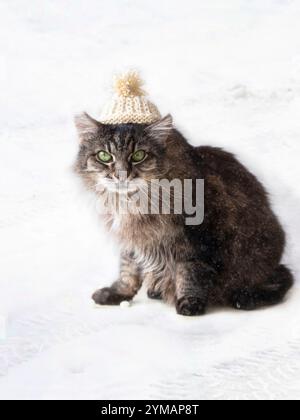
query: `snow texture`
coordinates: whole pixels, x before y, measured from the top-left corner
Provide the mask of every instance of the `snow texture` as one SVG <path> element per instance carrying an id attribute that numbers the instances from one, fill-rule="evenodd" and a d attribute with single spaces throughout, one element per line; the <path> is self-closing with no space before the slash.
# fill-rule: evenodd
<path id="1" fill-rule="evenodd" d="M 285 260 L 299 279 L 300 241 L 299 209 L 300 205 L 300 117 L 300 5 L 298 0 L 158 0 L 0 0 L 0 143 L 0 241 L 0 399 L 112 399 L 116 398 L 233 399 L 300 399 L 300 294 L 299 282 L 283 305 L 251 313 L 223 309 L 210 311 L 207 316 L 192 319 L 176 316 L 174 308 L 146 299 L 144 290 L 130 308 L 96 308 L 89 298 L 96 288 L 107 285 L 115 279 L 118 269 L 118 251 L 98 223 L 93 197 L 83 191 L 71 168 L 78 147 L 72 116 L 84 109 L 96 117 L 110 93 L 110 83 L 113 73 L 132 67 L 141 70 L 152 98 L 164 114 L 171 112 L 177 125 L 194 145 L 207 144 L 221 146 L 235 153 L 267 186 L 274 206 L 289 236 Z"/>

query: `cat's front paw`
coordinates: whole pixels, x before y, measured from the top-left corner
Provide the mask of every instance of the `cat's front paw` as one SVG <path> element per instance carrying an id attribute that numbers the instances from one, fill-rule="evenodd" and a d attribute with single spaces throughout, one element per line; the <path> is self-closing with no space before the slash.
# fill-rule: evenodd
<path id="1" fill-rule="evenodd" d="M 161 300 L 163 299 L 162 294 L 159 290 L 152 289 L 148 289 L 147 294 L 148 298 L 155 300 Z"/>
<path id="2" fill-rule="evenodd" d="M 176 301 L 176 308 L 177 312 L 179 315 L 188 316 L 197 316 L 204 315 L 205 313 L 205 306 L 199 298 L 193 297 L 184 297 Z"/>
<path id="3" fill-rule="evenodd" d="M 92 296 L 92 298 L 96 304 L 101 305 L 118 305 L 122 302 L 131 300 L 129 298 L 123 295 L 118 293 L 111 288 L 104 288 L 97 290 Z"/>

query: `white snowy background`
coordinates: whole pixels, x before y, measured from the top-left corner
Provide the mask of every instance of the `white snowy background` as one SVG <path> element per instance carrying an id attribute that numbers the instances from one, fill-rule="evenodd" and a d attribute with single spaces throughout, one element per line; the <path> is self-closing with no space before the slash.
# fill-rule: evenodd
<path id="1" fill-rule="evenodd" d="M 207 144 L 221 146 L 235 153 L 267 185 L 275 209 L 287 231 L 288 243 L 285 259 L 299 279 L 300 272 L 300 62 L 300 0 L 293 0 L 44 0 L 0 0 L 0 316 L 0 399 L 110 399 L 114 398 L 235 399 L 300 399 L 300 288 L 296 286 L 283 305 L 247 314 L 227 309 L 212 310 L 204 317 L 189 319 L 177 316 L 173 308 L 146 299 L 143 291 L 130 308 L 95 308 L 89 298 L 94 290 L 113 281 L 118 273 L 118 251 L 98 222 L 93 198 L 84 192 L 71 170 L 78 146 L 72 116 L 84 109 L 97 118 L 102 105 L 109 96 L 112 74 L 131 67 L 141 70 L 152 98 L 164 113 L 171 112 L 177 125 L 194 145 Z"/>

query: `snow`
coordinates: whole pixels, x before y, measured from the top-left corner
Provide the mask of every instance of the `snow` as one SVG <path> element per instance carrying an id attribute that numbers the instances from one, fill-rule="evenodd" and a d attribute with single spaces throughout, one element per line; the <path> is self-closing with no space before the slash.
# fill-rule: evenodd
<path id="1" fill-rule="evenodd" d="M 0 107 L 0 201 L 1 270 L 0 317 L 0 399 L 110 399 L 114 398 L 235 399 L 300 399 L 300 335 L 299 282 L 283 305 L 251 313 L 222 309 L 210 311 L 207 316 L 191 319 L 177 316 L 174 308 L 146 299 L 144 290 L 129 309 L 95 307 L 89 298 L 96 288 L 108 285 L 115 279 L 118 269 L 118 251 L 98 222 L 93 197 L 85 192 L 71 170 L 78 146 L 72 116 L 84 109 L 96 117 L 109 94 L 112 74 L 130 67 L 141 69 L 152 98 L 164 114 L 171 112 L 177 125 L 195 145 L 206 144 L 221 146 L 236 153 L 241 160 L 264 181 L 271 195 L 272 202 L 288 234 L 288 244 L 285 259 L 299 279 L 300 239 L 299 207 L 300 203 L 300 118 L 300 5 L 298 0 L 190 0 L 184 3 L 179 0 L 71 0 L 1 0 L 0 5 Z"/>

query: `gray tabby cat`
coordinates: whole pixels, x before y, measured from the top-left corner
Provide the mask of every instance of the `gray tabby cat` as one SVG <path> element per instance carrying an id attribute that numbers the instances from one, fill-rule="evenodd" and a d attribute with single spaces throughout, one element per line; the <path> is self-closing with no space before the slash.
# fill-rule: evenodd
<path id="1" fill-rule="evenodd" d="M 108 195 L 118 195 L 117 188 L 125 174 L 129 185 L 135 190 L 154 180 L 166 179 L 170 180 L 205 179 L 205 218 L 201 225 L 190 226 L 185 223 L 185 214 L 119 214 L 116 208 L 111 208 L 104 217 L 110 235 L 114 235 L 122 247 L 120 278 L 111 286 L 97 291 L 92 297 L 96 303 L 102 305 L 116 305 L 125 300 L 130 301 L 146 281 L 150 298 L 161 299 L 175 305 L 178 313 L 189 316 L 204 314 L 208 305 L 226 305 L 239 309 L 250 310 L 263 306 L 279 303 L 293 284 L 293 277 L 289 270 L 280 263 L 285 245 L 285 235 L 276 217 L 272 211 L 265 190 L 256 178 L 230 154 L 219 149 L 208 147 L 193 148 L 174 127 L 170 116 L 152 124 L 122 124 L 116 125 L 102 124 L 85 114 L 75 119 L 80 139 L 80 149 L 75 169 L 88 188 L 94 191 L 101 200 Z M 127 195 L 130 201 L 130 187 Z"/>

